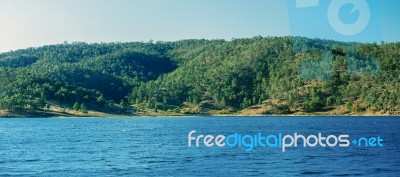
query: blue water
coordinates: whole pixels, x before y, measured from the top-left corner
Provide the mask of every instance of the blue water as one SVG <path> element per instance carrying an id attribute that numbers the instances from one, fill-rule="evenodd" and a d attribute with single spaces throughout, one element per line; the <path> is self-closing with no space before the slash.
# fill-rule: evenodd
<path id="1" fill-rule="evenodd" d="M 400 118 L 386 117 L 370 117 L 364 118 L 354 117 L 204 117 L 181 118 L 90 118 L 54 119 L 39 118 L 35 119 L 0 119 L 0 176 L 7 175 L 14 176 L 159 176 L 301 176 L 305 175 L 324 176 L 400 176 Z M 330 135 L 349 134 L 351 138 L 364 136 L 369 137 L 378 136 L 384 139 L 384 147 L 360 147 L 351 145 L 347 148 L 333 147 L 306 147 L 288 148 L 284 153 L 280 148 L 258 147 L 247 153 L 245 147 L 188 147 L 187 137 L 190 130 L 197 130 L 196 134 L 221 134 L 226 135 L 234 133 L 247 134 L 255 134 L 259 133 L 268 134 L 281 133 L 286 134 L 301 133 L 305 135 L 316 134 Z"/>

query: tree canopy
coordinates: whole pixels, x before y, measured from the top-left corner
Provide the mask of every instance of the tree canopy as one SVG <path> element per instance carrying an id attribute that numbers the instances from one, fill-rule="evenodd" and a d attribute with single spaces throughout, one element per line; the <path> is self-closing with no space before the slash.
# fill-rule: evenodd
<path id="1" fill-rule="evenodd" d="M 295 111 L 314 112 L 343 107 L 349 112 L 363 112 L 367 111 L 400 114 L 400 43 L 384 43 L 380 44 L 370 43 L 347 43 L 329 40 L 298 37 L 255 37 L 246 39 L 220 40 L 185 40 L 173 42 L 158 42 L 102 43 L 90 44 L 78 42 L 24 49 L 0 54 L 0 109 L 12 111 L 19 109 L 44 109 L 50 105 L 55 104 L 71 109 L 84 111 L 91 110 L 107 111 L 116 107 L 121 108 L 132 107 L 136 109 L 143 108 L 192 114 L 201 114 L 203 109 L 237 111 L 257 105 L 269 105 L 273 107 L 272 113 L 287 113 Z M 186 107 L 198 107 L 197 111 L 187 111 Z"/>

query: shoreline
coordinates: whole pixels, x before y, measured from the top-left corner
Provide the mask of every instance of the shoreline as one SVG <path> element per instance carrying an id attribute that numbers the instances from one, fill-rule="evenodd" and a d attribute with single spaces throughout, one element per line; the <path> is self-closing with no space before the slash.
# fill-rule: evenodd
<path id="1" fill-rule="evenodd" d="M 317 112 L 309 113 L 300 111 L 292 112 L 288 114 L 261 114 L 257 111 L 249 112 L 250 111 L 244 112 L 243 110 L 236 112 L 229 113 L 207 112 L 201 112 L 190 114 L 181 113 L 165 111 L 160 111 L 156 112 L 152 110 L 146 110 L 146 112 L 137 112 L 133 111 L 117 113 L 111 113 L 96 111 L 81 112 L 68 109 L 61 109 L 58 107 L 51 107 L 51 109 L 40 109 L 36 110 L 30 109 L 24 109 L 13 111 L 8 111 L 0 110 L 0 118 L 119 118 L 142 117 L 140 118 L 163 117 L 167 118 L 170 117 L 339 117 L 343 116 L 350 117 L 372 117 L 376 116 L 383 117 L 399 117 L 400 114 L 379 112 L 350 112 L 341 114 L 337 112 L 327 111 L 321 112 Z"/>
<path id="2" fill-rule="evenodd" d="M 400 115 L 396 115 L 394 114 L 390 115 L 380 114 L 355 114 L 335 115 L 331 115 L 325 114 L 327 115 L 308 114 L 304 115 L 290 114 L 261 114 L 253 115 L 231 114 L 220 114 L 208 115 L 204 114 L 198 115 L 125 115 L 109 114 L 100 116 L 98 115 L 93 115 L 87 114 L 89 115 L 70 115 L 66 116 L 60 115 L 49 116 L 21 115 L 0 115 L 0 119 L 3 118 L 34 118 L 32 119 L 39 118 L 59 118 L 63 119 L 74 118 L 111 118 L 109 119 L 118 118 L 185 118 L 208 117 L 400 117 Z"/>

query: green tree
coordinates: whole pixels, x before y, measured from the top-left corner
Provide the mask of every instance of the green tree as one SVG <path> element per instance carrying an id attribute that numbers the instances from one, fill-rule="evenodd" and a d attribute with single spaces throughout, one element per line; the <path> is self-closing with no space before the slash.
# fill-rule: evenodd
<path id="1" fill-rule="evenodd" d="M 85 103 L 82 103 L 80 106 L 80 111 L 84 112 L 82 113 L 87 113 L 88 111 L 86 106 Z"/>
<path id="2" fill-rule="evenodd" d="M 77 102 L 75 102 L 73 106 L 73 108 L 75 111 L 79 111 L 80 109 L 80 104 Z"/>

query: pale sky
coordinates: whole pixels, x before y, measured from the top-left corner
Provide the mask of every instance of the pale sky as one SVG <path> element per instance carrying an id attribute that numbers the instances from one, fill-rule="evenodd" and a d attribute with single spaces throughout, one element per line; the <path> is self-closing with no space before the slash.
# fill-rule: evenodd
<path id="1" fill-rule="evenodd" d="M 61 43 L 65 41 L 100 42 L 112 42 L 147 41 L 151 40 L 158 41 L 173 41 L 183 39 L 227 39 L 260 36 L 274 36 L 301 35 L 312 37 L 330 38 L 340 40 L 334 35 L 319 34 L 319 32 L 299 34 L 293 32 L 293 18 L 288 11 L 288 1 L 283 0 L 160 0 L 0 0 L 0 52 L 44 45 Z M 379 4 L 379 21 L 382 34 L 379 41 L 399 41 L 400 21 L 399 0 L 387 0 Z M 305 19 L 297 21 L 302 25 L 317 26 L 314 30 L 318 31 L 318 23 Z M 364 40 L 369 42 L 373 38 Z"/>

